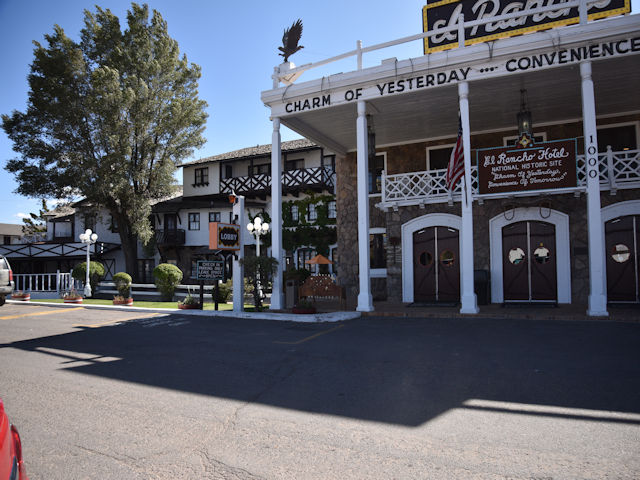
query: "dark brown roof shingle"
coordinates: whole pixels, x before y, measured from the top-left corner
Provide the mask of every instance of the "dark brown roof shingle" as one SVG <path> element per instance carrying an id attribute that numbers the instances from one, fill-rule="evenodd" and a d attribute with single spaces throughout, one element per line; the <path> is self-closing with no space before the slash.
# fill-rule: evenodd
<path id="1" fill-rule="evenodd" d="M 260 156 L 270 155 L 272 144 L 266 144 L 241 149 L 221 154 L 203 158 L 194 161 L 183 163 L 181 167 L 197 164 L 209 163 L 227 160 L 231 160 L 245 158 Z M 317 144 L 307 139 L 299 139 L 297 140 L 281 142 L 281 148 L 282 152 L 311 149 L 310 148 L 318 147 Z"/>

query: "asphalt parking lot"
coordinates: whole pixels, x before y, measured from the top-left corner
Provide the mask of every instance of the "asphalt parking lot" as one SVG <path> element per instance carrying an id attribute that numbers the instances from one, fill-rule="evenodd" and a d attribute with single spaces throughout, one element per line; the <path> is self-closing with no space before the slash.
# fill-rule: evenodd
<path id="1" fill-rule="evenodd" d="M 473 319 L 367 318 L 337 323 L 315 324 L 191 316 L 14 305 L 0 308 L 0 394 L 13 421 L 21 431 L 30 479 L 104 478 L 524 478 L 638 478 L 640 473 L 640 325 L 634 323 Z"/>

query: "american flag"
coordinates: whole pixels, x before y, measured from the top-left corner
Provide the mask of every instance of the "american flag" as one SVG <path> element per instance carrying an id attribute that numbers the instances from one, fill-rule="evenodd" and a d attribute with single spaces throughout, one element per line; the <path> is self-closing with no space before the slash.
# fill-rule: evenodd
<path id="1" fill-rule="evenodd" d="M 464 174 L 464 158 L 462 138 L 462 126 L 460 116 L 459 119 L 459 130 L 456 144 L 453 149 L 451 155 L 447 169 L 446 176 L 446 181 L 447 187 L 450 191 L 454 189 L 457 183 Z"/>

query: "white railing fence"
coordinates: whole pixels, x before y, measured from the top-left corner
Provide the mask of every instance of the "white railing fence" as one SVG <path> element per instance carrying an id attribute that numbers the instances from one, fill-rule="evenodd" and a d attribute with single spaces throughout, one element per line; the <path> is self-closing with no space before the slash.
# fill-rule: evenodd
<path id="1" fill-rule="evenodd" d="M 58 271 L 55 273 L 21 274 L 13 274 L 14 282 L 15 286 L 14 290 L 18 291 L 33 292 L 55 292 L 60 293 L 70 289 L 73 285 L 73 280 L 70 273 L 66 273 Z"/>
<path id="2" fill-rule="evenodd" d="M 363 54 L 391 47 L 424 39 L 424 38 L 441 36 L 456 31 L 458 42 L 458 49 L 465 48 L 465 30 L 491 23 L 505 22 L 510 20 L 522 18 L 531 15 L 539 15 L 552 12 L 560 12 L 579 7 L 579 24 L 586 24 L 588 20 L 588 9 L 593 5 L 597 4 L 600 0 L 571 0 L 560 3 L 554 3 L 544 6 L 540 6 L 535 2 L 531 3 L 534 8 L 526 8 L 530 3 L 520 10 L 496 16 L 486 16 L 477 20 L 465 21 L 463 14 L 459 14 L 456 21 L 444 27 L 363 48 L 360 39 L 356 43 L 356 49 L 344 53 L 333 57 L 281 71 L 280 67 L 275 67 L 273 77 L 273 88 L 278 88 L 280 81 L 290 84 L 303 72 L 347 58 L 356 57 L 357 61 L 357 70 L 362 70 L 363 60 Z"/>

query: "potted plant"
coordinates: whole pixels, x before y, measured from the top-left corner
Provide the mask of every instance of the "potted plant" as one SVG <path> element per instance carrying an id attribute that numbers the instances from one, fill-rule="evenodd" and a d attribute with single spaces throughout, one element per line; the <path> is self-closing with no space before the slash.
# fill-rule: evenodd
<path id="1" fill-rule="evenodd" d="M 82 295 L 78 293 L 76 289 L 74 288 L 73 288 L 69 291 L 64 293 L 62 298 L 64 303 L 75 303 L 77 304 L 82 303 L 83 299 Z"/>
<path id="2" fill-rule="evenodd" d="M 114 296 L 113 303 L 115 305 L 133 305 L 133 299 L 131 296 L 131 287 L 132 279 L 130 275 L 124 272 L 117 272 L 113 277 L 113 281 L 117 290 L 120 295 Z"/>
<path id="3" fill-rule="evenodd" d="M 18 291 L 14 291 L 11 295 L 11 300 L 24 301 L 29 301 L 30 299 L 30 293 L 25 291 L 17 290 Z"/>
<path id="4" fill-rule="evenodd" d="M 306 299 L 300 299 L 296 305 L 292 308 L 292 313 L 297 314 L 316 314 L 316 308 L 313 303 Z"/>
<path id="5" fill-rule="evenodd" d="M 133 298 L 129 297 L 125 297 L 120 295 L 116 295 L 113 299 L 113 305 L 124 305 L 129 306 L 133 305 Z"/>
<path id="6" fill-rule="evenodd" d="M 184 300 L 180 302 L 178 302 L 178 308 L 181 309 L 200 309 L 200 305 L 199 300 L 195 297 L 188 293 Z"/>

